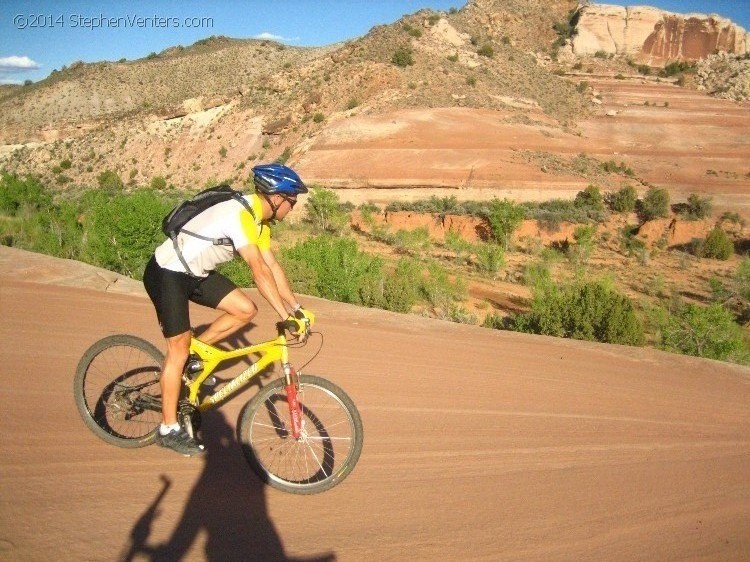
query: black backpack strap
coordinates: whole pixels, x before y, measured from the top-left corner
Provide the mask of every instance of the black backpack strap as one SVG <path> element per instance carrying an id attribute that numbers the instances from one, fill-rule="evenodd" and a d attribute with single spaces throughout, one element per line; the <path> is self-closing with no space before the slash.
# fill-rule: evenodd
<path id="1" fill-rule="evenodd" d="M 201 235 L 183 228 L 179 232 L 193 237 L 212 242 L 215 245 L 234 245 L 231 239 L 227 237 L 217 239 Z M 195 275 L 192 271 L 184 258 L 182 253 L 178 246 L 177 237 L 178 232 L 170 236 L 172 240 L 175 252 L 177 255 L 187 274 L 192 277 L 200 278 L 200 276 Z M 253 218 L 255 220 L 255 214 L 251 206 L 243 196 L 238 192 L 233 192 L 232 197 L 243 205 Z"/>
<path id="2" fill-rule="evenodd" d="M 256 219 L 255 214 L 251 206 L 243 196 L 238 192 L 233 193 L 233 198 L 241 203 L 250 214 L 254 220 Z"/>

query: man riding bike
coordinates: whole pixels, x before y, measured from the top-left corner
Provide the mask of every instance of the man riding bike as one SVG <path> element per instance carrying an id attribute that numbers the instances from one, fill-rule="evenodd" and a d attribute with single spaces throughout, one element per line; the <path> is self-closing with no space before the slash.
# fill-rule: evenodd
<path id="1" fill-rule="evenodd" d="M 252 213 L 241 203 L 233 199 L 216 204 L 191 219 L 176 239 L 176 243 L 168 239 L 157 248 L 148 263 L 144 275 L 144 286 L 154 305 L 167 347 L 160 383 L 162 395 L 162 421 L 155 443 L 187 456 L 203 453 L 205 448 L 178 424 L 177 411 L 183 371 L 189 357 L 191 331 L 188 300 L 217 309 L 223 312 L 200 336 L 201 341 L 212 344 L 228 336 L 249 323 L 259 311 L 253 301 L 231 281 L 214 270 L 218 265 L 232 260 L 236 251 L 250 267 L 257 289 L 281 318 L 296 327 L 293 332 L 304 331 L 304 322 L 312 321 L 313 315 L 301 307 L 283 270 L 270 249 L 270 222 L 283 220 L 296 204 L 298 194 L 307 193 L 307 188 L 294 170 L 278 163 L 253 167 L 256 194 L 244 196 Z M 216 244 L 216 239 L 232 243 Z"/>

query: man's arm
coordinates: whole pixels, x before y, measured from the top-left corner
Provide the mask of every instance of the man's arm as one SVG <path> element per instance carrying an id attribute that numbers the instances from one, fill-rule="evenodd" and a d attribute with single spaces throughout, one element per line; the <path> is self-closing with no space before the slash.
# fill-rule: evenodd
<path id="1" fill-rule="evenodd" d="M 284 292 L 291 294 L 287 280 L 284 288 L 279 287 L 276 277 L 271 268 L 267 263 L 260 249 L 254 243 L 237 250 L 240 255 L 250 267 L 254 281 L 260 293 L 269 303 L 279 315 L 282 319 L 286 319 L 289 313 L 285 304 L 286 298 Z"/>
<path id="2" fill-rule="evenodd" d="M 261 251 L 262 258 L 270 270 L 275 281 L 278 292 L 283 300 L 288 304 L 288 310 L 292 311 L 294 307 L 299 305 L 297 299 L 292 290 L 287 277 L 281 266 L 276 259 L 272 251 L 269 249 Z"/>

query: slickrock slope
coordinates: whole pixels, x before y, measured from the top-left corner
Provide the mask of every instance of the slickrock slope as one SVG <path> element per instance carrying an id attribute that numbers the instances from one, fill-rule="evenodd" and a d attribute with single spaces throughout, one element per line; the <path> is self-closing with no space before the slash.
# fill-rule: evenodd
<path id="1" fill-rule="evenodd" d="M 742 55 L 748 52 L 748 34 L 745 29 L 722 17 L 715 15 L 691 14 L 676 14 L 645 6 L 626 7 L 601 4 L 592 4 L 581 8 L 577 25 L 577 35 L 574 40 L 574 52 L 579 55 L 590 55 L 602 51 L 609 54 L 624 54 L 631 55 L 640 62 L 659 64 L 669 60 L 696 60 L 705 58 L 717 51 L 722 51 L 732 54 Z"/>

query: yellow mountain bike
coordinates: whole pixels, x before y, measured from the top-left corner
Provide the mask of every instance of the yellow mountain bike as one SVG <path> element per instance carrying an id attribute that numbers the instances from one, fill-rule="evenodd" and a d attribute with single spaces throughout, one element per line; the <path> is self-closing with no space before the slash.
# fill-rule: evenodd
<path id="1" fill-rule="evenodd" d="M 189 359 L 183 375 L 184 386 L 178 414 L 179 421 L 192 435 L 200 428 L 201 413 L 219 405 L 250 381 L 276 363 L 282 365 L 278 377 L 262 387 L 244 406 L 237 426 L 238 438 L 247 461 L 264 482 L 289 493 L 310 494 L 325 491 L 341 482 L 353 469 L 359 458 L 363 443 L 363 426 L 357 407 L 341 388 L 321 377 L 298 374 L 289 362 L 289 347 L 283 322 L 277 325 L 278 336 L 270 341 L 226 351 L 192 338 Z M 113 335 L 96 342 L 85 352 L 78 365 L 74 383 L 75 402 L 86 426 L 107 443 L 126 448 L 142 447 L 153 443 L 161 420 L 161 392 L 159 382 L 164 355 L 151 343 L 131 335 Z M 257 360 L 215 391 L 206 384 L 219 364 L 229 360 L 258 355 Z M 309 327 L 301 342 L 308 341 Z"/>

